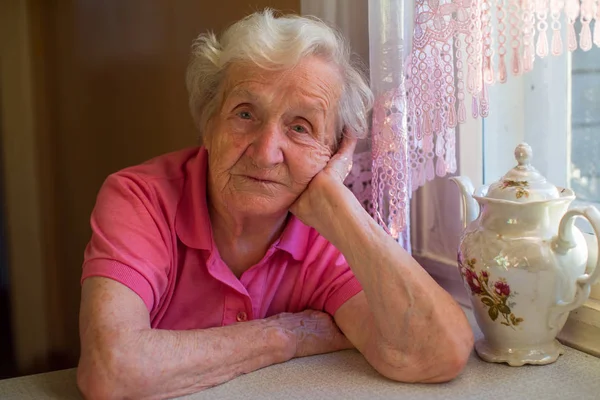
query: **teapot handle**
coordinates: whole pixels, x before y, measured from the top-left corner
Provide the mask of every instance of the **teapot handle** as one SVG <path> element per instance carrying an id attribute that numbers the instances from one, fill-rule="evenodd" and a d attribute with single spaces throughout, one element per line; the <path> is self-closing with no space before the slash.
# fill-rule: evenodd
<path id="1" fill-rule="evenodd" d="M 584 207 L 574 208 L 566 212 L 560 222 L 558 234 L 552 244 L 554 250 L 560 254 L 566 254 L 568 251 L 576 246 L 573 233 L 575 218 L 581 216 L 587 219 L 590 223 L 595 233 L 597 249 L 600 249 L 600 211 L 592 206 Z M 568 302 L 562 301 L 558 301 L 556 305 L 556 313 L 563 314 L 581 306 L 589 297 L 592 285 L 597 282 L 600 277 L 600 258 L 598 258 L 593 270 L 578 277 L 575 282 L 577 286 L 575 295 L 572 301 Z M 588 248 L 588 258 L 591 250 Z"/>

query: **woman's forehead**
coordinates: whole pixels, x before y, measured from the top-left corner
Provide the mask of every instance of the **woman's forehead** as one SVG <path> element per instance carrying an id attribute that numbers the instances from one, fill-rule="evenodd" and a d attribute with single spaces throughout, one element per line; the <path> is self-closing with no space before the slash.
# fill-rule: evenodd
<path id="1" fill-rule="evenodd" d="M 309 98 L 313 97 L 325 100 L 327 108 L 331 107 L 338 100 L 341 90 L 341 78 L 336 67 L 315 57 L 311 57 L 290 68 L 272 69 L 266 69 L 250 63 L 237 63 L 230 66 L 227 71 L 226 82 L 224 93 L 226 98 L 233 96 L 257 100 L 267 92 L 271 91 L 278 93 L 284 91 L 297 97 L 300 101 L 302 97 Z M 326 108 L 322 105 L 314 104 L 313 108 Z"/>

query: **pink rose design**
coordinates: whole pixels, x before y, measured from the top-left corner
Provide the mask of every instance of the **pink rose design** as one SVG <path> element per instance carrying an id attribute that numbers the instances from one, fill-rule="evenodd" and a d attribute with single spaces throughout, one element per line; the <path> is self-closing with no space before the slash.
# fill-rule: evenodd
<path id="1" fill-rule="evenodd" d="M 479 281 L 475 272 L 469 269 L 466 269 L 465 278 L 465 279 L 471 290 L 473 294 L 480 294 L 482 293 L 482 289 Z"/>
<path id="2" fill-rule="evenodd" d="M 499 295 L 500 296 L 504 296 L 508 297 L 510 294 L 510 289 L 509 285 L 505 282 L 501 281 L 497 281 L 494 286 L 495 288 L 495 293 Z"/>
<path id="3" fill-rule="evenodd" d="M 483 281 L 483 282 L 487 283 L 489 279 L 489 273 L 486 271 L 482 271 L 481 273 L 481 277 Z"/>

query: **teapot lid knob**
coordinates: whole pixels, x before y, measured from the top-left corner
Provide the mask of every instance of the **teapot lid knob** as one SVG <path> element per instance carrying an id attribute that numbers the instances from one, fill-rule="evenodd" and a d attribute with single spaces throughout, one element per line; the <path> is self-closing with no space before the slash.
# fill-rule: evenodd
<path id="1" fill-rule="evenodd" d="M 526 143 L 520 143 L 516 148 L 514 154 L 519 166 L 526 166 L 530 165 L 530 160 L 532 157 L 532 150 L 531 146 Z"/>
<path id="2" fill-rule="evenodd" d="M 561 198 L 561 194 L 556 186 L 547 181 L 545 177 L 541 175 L 531 163 L 533 153 L 531 146 L 526 143 L 522 142 L 514 149 L 514 156 L 518 164 L 517 166 L 507 172 L 499 181 L 492 184 L 488 187 L 485 197 L 489 198 L 514 201 L 520 203 Z"/>

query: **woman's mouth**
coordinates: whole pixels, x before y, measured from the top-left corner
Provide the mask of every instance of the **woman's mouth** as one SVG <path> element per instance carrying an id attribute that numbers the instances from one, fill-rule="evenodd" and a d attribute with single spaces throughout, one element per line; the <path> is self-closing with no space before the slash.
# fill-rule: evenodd
<path id="1" fill-rule="evenodd" d="M 279 182 L 269 179 L 263 177 L 259 177 L 247 175 L 244 175 L 244 177 L 253 182 L 264 184 L 275 184 L 279 183 Z"/>

